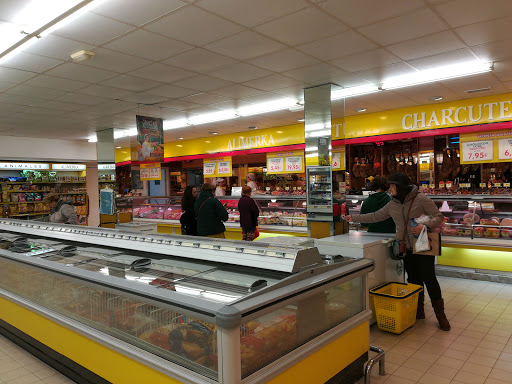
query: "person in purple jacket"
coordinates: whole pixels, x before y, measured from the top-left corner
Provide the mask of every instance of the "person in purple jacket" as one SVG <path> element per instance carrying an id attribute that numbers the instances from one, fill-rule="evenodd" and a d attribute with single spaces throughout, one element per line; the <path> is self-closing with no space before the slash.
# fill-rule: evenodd
<path id="1" fill-rule="evenodd" d="M 252 188 L 248 186 L 244 186 L 242 189 L 242 196 L 239 201 L 238 205 L 238 209 L 240 214 L 240 225 L 242 229 L 243 235 L 243 240 L 249 241 L 253 241 L 255 237 L 256 228 L 258 223 L 259 210 L 255 202 L 251 197 Z"/>

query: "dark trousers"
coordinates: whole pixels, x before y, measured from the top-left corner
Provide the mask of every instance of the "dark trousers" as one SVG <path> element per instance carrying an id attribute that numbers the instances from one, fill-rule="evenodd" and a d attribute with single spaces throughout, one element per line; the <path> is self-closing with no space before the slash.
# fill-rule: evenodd
<path id="1" fill-rule="evenodd" d="M 408 275 L 408 282 L 410 283 L 419 285 L 423 287 L 425 285 L 431 300 L 438 300 L 442 298 L 441 289 L 436 277 L 435 272 L 435 256 L 413 254 L 409 250 L 404 260 L 405 268 Z"/>

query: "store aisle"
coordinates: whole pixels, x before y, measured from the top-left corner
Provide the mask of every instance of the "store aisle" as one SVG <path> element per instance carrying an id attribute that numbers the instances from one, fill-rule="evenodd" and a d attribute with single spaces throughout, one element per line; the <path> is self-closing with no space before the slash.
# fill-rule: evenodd
<path id="1" fill-rule="evenodd" d="M 425 305 L 427 319 L 417 321 L 415 325 L 400 335 L 380 331 L 375 324 L 371 329 L 371 344 L 386 350 L 386 376 L 378 376 L 378 367 L 373 368 L 371 384 L 410 384 L 414 383 L 431 384 L 493 384 L 512 383 L 512 285 L 451 278 L 439 277 L 446 304 L 446 312 L 452 326 L 451 331 L 445 332 L 438 329 L 438 325 L 430 304 Z"/>
<path id="2" fill-rule="evenodd" d="M 4 337 L 0 335 L 0 384 L 8 383 L 9 384 L 54 384 L 75 383 L 70 380 L 12 342 Z"/>

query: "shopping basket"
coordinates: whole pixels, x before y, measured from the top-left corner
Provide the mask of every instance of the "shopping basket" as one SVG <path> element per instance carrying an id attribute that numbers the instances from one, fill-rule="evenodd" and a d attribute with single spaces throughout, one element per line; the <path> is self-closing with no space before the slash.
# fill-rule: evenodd
<path id="1" fill-rule="evenodd" d="M 389 282 L 370 289 L 370 293 L 373 297 L 377 321 L 379 329 L 397 334 L 401 333 L 415 323 L 419 292 L 423 290 L 421 286 L 413 284 L 394 282 Z"/>

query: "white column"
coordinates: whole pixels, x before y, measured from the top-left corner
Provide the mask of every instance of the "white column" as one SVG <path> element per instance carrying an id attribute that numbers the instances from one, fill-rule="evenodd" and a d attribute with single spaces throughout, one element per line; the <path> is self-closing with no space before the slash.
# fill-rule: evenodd
<path id="1" fill-rule="evenodd" d="M 99 192 L 98 173 L 97 162 L 87 162 L 86 183 L 87 193 L 89 200 L 89 207 L 88 226 L 93 227 L 98 227 L 100 223 L 99 206 Z"/>

